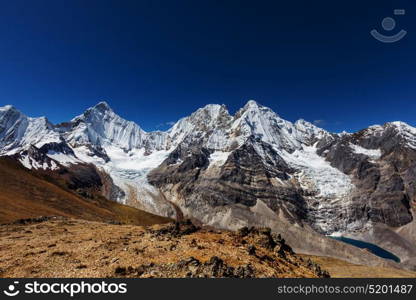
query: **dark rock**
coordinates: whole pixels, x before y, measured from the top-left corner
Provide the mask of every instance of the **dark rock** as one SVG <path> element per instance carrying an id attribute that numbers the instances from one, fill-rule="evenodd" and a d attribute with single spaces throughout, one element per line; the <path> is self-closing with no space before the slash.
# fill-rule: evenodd
<path id="1" fill-rule="evenodd" d="M 53 256 L 63 256 L 69 254 L 68 252 L 64 251 L 56 251 L 51 254 Z"/>
<path id="2" fill-rule="evenodd" d="M 87 265 L 84 264 L 76 266 L 76 269 L 86 269 L 87 267 Z"/>
<path id="3" fill-rule="evenodd" d="M 256 255 L 256 247 L 252 245 L 249 245 L 247 249 L 248 253 L 248 254 L 253 256 Z"/>
<path id="4" fill-rule="evenodd" d="M 125 267 L 121 267 L 119 266 L 117 267 L 116 267 L 115 271 L 115 275 L 120 276 L 120 275 L 123 276 L 127 275 L 127 269 Z"/>
<path id="5" fill-rule="evenodd" d="M 249 233 L 250 232 L 248 227 L 243 227 L 241 228 L 237 231 L 237 232 L 240 237 L 244 237 L 248 235 Z"/>
<path id="6" fill-rule="evenodd" d="M 176 237 L 180 237 L 185 235 L 189 235 L 196 232 L 200 230 L 200 227 L 195 226 L 190 220 L 187 220 L 179 222 L 171 223 L 158 230 L 155 230 L 151 231 L 154 235 L 159 236 L 164 236 L 166 235 Z"/>
<path id="7" fill-rule="evenodd" d="M 19 219 L 12 223 L 14 224 L 25 225 L 39 223 L 45 222 L 51 220 L 57 219 L 57 217 L 53 216 L 40 216 L 42 217 L 35 218 Z"/>
<path id="8" fill-rule="evenodd" d="M 322 269 L 321 266 L 312 261 L 313 260 L 308 259 L 307 263 L 307 267 L 315 273 L 318 277 L 325 278 L 330 278 L 330 275 L 328 271 Z"/>
<path id="9" fill-rule="evenodd" d="M 254 275 L 254 270 L 250 264 L 248 264 L 244 266 L 239 266 L 236 271 L 235 273 L 235 277 L 240 278 L 253 278 L 255 274 Z"/>

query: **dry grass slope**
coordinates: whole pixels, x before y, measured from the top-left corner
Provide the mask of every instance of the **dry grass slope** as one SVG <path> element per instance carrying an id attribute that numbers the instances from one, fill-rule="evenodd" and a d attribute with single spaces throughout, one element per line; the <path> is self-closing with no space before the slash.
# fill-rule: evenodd
<path id="1" fill-rule="evenodd" d="M 170 222 L 169 219 L 153 215 L 137 209 L 119 204 L 108 200 L 101 196 L 96 195 L 91 199 L 86 199 L 47 177 L 26 169 L 12 159 L 8 158 L 0 158 L 0 223 L 9 223 L 19 219 L 54 215 L 78 218 L 94 221 L 110 221 L 141 225 L 147 225 Z"/>
<path id="2" fill-rule="evenodd" d="M 56 217 L 50 219 L 20 224 L 0 225 L 0 277 L 140 277 L 144 278 L 155 277 L 173 278 L 178 277 L 318 277 L 323 275 L 316 265 L 290 252 L 289 248 L 278 243 L 269 248 L 270 235 L 259 231 L 253 231 L 243 236 L 234 232 L 200 229 L 189 223 L 184 223 L 179 226 L 172 223 L 147 227 L 128 225 L 117 225 Z"/>

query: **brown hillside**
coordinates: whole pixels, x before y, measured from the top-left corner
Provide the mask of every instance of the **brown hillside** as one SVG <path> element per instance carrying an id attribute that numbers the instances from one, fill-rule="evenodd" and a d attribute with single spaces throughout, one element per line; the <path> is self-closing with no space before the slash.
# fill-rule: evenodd
<path id="1" fill-rule="evenodd" d="M 0 223 L 9 223 L 19 219 L 54 215 L 77 218 L 94 221 L 117 222 L 140 225 L 147 225 L 170 222 L 169 219 L 157 216 L 126 206 L 110 201 L 99 195 L 95 195 L 91 198 L 84 198 L 74 192 L 55 182 L 50 180 L 36 172 L 26 169 L 13 159 L 9 158 L 0 158 Z"/>
<path id="2" fill-rule="evenodd" d="M 171 278 L 194 277 L 234 277 L 241 278 L 264 277 L 326 277 L 327 273 L 310 260 L 304 260 L 292 252 L 291 248 L 280 237 L 272 235 L 268 229 L 248 229 L 237 232 L 222 231 L 199 228 L 189 222 L 173 223 L 149 226 L 116 225 L 57 217 L 53 217 L 0 226 L 0 277 L 72 277 L 76 278 L 89 277 L 138 277 L 142 278 L 157 277 Z"/>

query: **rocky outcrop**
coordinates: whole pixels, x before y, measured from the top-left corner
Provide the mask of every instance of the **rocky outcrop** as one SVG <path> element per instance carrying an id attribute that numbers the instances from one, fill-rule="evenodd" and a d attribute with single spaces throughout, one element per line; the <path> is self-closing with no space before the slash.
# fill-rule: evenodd
<path id="1" fill-rule="evenodd" d="M 266 276 L 260 269 L 258 263 L 274 269 L 274 278 L 286 275 L 279 269 L 287 267 L 300 270 L 297 277 L 303 277 L 307 274 L 312 277 L 330 277 L 329 273 L 310 260 L 305 261 L 296 255 L 292 249 L 280 235 L 272 234 L 271 228 L 253 228 L 243 227 L 236 233 L 229 233 L 218 241 L 218 245 L 227 245 L 230 237 L 234 247 L 247 246 L 247 254 L 251 261 L 237 264 L 228 263 L 220 257 L 215 255 L 203 260 L 191 256 L 173 263 L 157 263 L 143 264 L 135 267 L 131 266 L 126 267 L 120 266 L 114 270 L 114 275 L 118 277 L 138 277 L 153 278 L 157 277 L 218 278 L 253 278 Z M 181 244 L 179 240 L 186 236 L 192 239 L 189 247 L 200 251 L 209 251 L 205 243 L 204 234 L 214 234 L 222 236 L 221 231 L 216 231 L 199 228 L 188 221 L 172 223 L 157 229 L 150 229 L 150 233 L 162 241 L 169 241 L 175 244 L 170 250 L 176 250 Z"/>
<path id="2" fill-rule="evenodd" d="M 106 173 L 100 170 L 97 170 L 98 173 L 100 177 L 102 185 L 101 190 L 102 195 L 106 198 L 113 201 L 117 201 L 117 199 L 122 199 L 125 195 L 124 191 L 116 185 L 111 177 Z"/>
<path id="3" fill-rule="evenodd" d="M 160 265 L 152 264 L 142 265 L 138 267 L 117 267 L 113 275 L 122 277 L 126 276 L 133 277 L 138 277 L 153 278 L 157 277 L 170 278 L 178 276 L 179 277 L 194 278 L 255 278 L 255 272 L 250 264 L 240 266 L 236 269 L 228 265 L 220 258 L 216 256 L 212 256 L 209 261 L 203 263 L 194 257 L 190 257 L 187 259 L 182 260 L 176 263 Z"/>

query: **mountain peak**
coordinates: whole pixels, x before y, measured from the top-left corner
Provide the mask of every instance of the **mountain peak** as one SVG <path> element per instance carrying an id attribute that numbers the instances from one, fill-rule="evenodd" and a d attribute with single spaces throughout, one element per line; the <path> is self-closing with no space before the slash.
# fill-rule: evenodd
<path id="1" fill-rule="evenodd" d="M 15 111 L 17 110 L 14 106 L 10 105 L 6 105 L 2 107 L 0 107 L 0 111 L 4 111 L 15 110 Z"/>
<path id="2" fill-rule="evenodd" d="M 237 119 L 244 115 L 248 114 L 253 115 L 259 115 L 260 118 L 264 118 L 267 114 L 270 117 L 277 118 L 281 118 L 270 108 L 262 105 L 257 102 L 257 101 L 253 100 L 249 100 L 244 106 L 244 107 L 240 108 L 235 115 L 236 120 Z"/>
<path id="3" fill-rule="evenodd" d="M 6 105 L 2 107 L 0 107 L 0 118 L 4 120 L 3 121 L 7 120 L 11 118 L 23 118 L 27 119 L 27 116 L 24 114 L 19 110 L 13 106 L 11 105 Z M 1 129 L 1 125 L 0 127 Z M 7 119 L 4 119 L 5 118 Z"/>
<path id="4" fill-rule="evenodd" d="M 415 129 L 414 127 L 405 122 L 401 121 L 396 121 L 387 123 L 389 125 L 394 126 L 398 128 L 406 128 Z"/>
<path id="5" fill-rule="evenodd" d="M 319 127 L 314 124 L 303 119 L 300 119 L 296 121 L 294 125 L 295 127 L 303 137 L 303 138 L 307 140 L 314 137 L 323 138 L 323 137 L 328 135 L 329 133 L 325 130 Z"/>
<path id="6" fill-rule="evenodd" d="M 194 114 L 196 115 L 200 113 L 201 112 L 206 112 L 215 117 L 222 113 L 224 113 L 228 114 L 228 110 L 227 108 L 223 103 L 222 105 L 218 104 L 209 104 L 197 110 Z"/>
<path id="7" fill-rule="evenodd" d="M 295 122 L 295 126 L 300 127 L 304 127 L 315 128 L 319 129 L 321 128 L 312 123 L 303 119 L 300 119 Z"/>
<path id="8" fill-rule="evenodd" d="M 264 114 L 267 112 L 269 112 L 271 113 L 277 117 L 279 117 L 271 108 L 264 106 L 258 103 L 257 101 L 253 100 L 249 100 L 245 105 L 245 106 L 240 109 L 237 113 L 237 115 L 245 112 L 249 112 L 257 114 L 259 113 Z"/>
<path id="9" fill-rule="evenodd" d="M 387 126 L 391 126 L 395 128 L 397 132 L 412 144 L 416 149 L 416 137 L 415 139 L 416 132 L 416 128 L 404 122 L 400 121 L 394 121 L 396 122 L 391 122 L 387 123 Z"/>
<path id="10" fill-rule="evenodd" d="M 106 101 L 101 101 L 92 108 L 94 109 L 98 109 L 102 111 L 112 111 L 111 107 L 109 105 Z"/>
<path id="11" fill-rule="evenodd" d="M 79 120 L 84 120 L 93 118 L 97 120 L 95 121 L 103 120 L 103 115 L 108 116 L 113 119 L 116 115 L 107 102 L 103 101 L 101 101 L 94 106 L 87 109 L 80 115 L 77 116 L 70 121 L 73 122 Z"/>
<path id="12" fill-rule="evenodd" d="M 250 100 L 245 104 L 244 108 L 253 107 L 253 108 L 256 107 L 261 107 L 261 105 L 254 100 Z"/>

